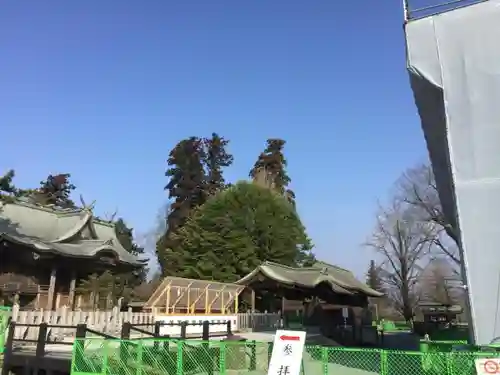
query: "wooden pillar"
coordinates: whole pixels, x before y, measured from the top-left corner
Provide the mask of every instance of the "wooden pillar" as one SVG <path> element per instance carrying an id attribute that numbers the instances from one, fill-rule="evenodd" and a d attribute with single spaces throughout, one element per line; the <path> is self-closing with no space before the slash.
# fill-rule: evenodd
<path id="1" fill-rule="evenodd" d="M 166 307 L 166 314 L 168 315 L 170 312 L 171 294 L 171 289 L 170 285 L 167 286 Z"/>
<path id="2" fill-rule="evenodd" d="M 47 304 L 46 308 L 49 310 L 52 310 L 54 305 L 54 299 L 56 283 L 56 268 L 53 268 L 50 275 L 49 288 L 48 295 Z"/>
<path id="3" fill-rule="evenodd" d="M 72 311 L 74 309 L 75 301 L 76 280 L 76 274 L 77 273 L 73 272 L 71 273 L 71 277 L 69 289 L 69 307 Z"/>
<path id="4" fill-rule="evenodd" d="M 36 297 L 35 305 L 35 309 L 37 310 L 41 308 L 40 303 L 40 291 L 38 291 Z"/>
<path id="5" fill-rule="evenodd" d="M 255 291 L 254 289 L 251 289 L 251 312 L 254 313 L 256 309 L 255 304 L 256 300 Z"/>

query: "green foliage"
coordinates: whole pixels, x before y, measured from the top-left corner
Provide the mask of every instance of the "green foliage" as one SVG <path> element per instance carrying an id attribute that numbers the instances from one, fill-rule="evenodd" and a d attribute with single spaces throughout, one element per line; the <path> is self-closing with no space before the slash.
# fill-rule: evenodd
<path id="1" fill-rule="evenodd" d="M 270 174 L 274 189 L 278 191 L 279 193 L 284 195 L 287 187 L 291 180 L 286 171 L 287 161 L 283 152 L 286 141 L 279 139 L 267 139 L 267 145 L 263 153 L 260 154 L 249 175 L 250 177 L 255 178 L 257 174 L 260 170 L 266 170 L 266 172 Z"/>
<path id="2" fill-rule="evenodd" d="M 30 189 L 21 189 L 16 187 L 13 181 L 15 176 L 15 171 L 11 169 L 4 175 L 0 179 L 0 201 L 7 203 L 11 203 L 15 201 L 19 197 L 31 196 L 36 190 Z"/>
<path id="3" fill-rule="evenodd" d="M 130 253 L 136 256 L 144 255 L 144 248 L 140 247 L 134 242 L 133 233 L 133 229 L 128 227 L 123 219 L 119 218 L 115 223 L 115 232 L 118 239 L 121 245 Z M 145 264 L 144 266 L 137 270 L 133 271 L 128 275 L 121 275 L 120 277 L 125 279 L 126 284 L 131 287 L 137 286 L 146 280 L 148 270 Z"/>
<path id="4" fill-rule="evenodd" d="M 227 187 L 223 174 L 223 168 L 229 167 L 233 162 L 234 159 L 232 155 L 228 153 L 226 149 L 229 141 L 213 132 L 211 138 L 205 138 L 203 142 L 204 143 L 205 153 L 203 162 L 206 170 L 206 190 L 208 195 L 213 195 L 219 191 Z"/>
<path id="5" fill-rule="evenodd" d="M 80 294 L 85 295 L 90 297 L 91 308 L 99 308 L 106 309 L 116 305 L 119 298 L 123 298 L 126 300 L 130 300 L 132 296 L 132 289 L 127 285 L 126 278 L 114 275 L 108 271 L 101 274 L 93 274 L 86 278 L 81 280 L 76 290 Z"/>
<path id="6" fill-rule="evenodd" d="M 10 170 L 0 178 L 0 200 L 4 202 L 8 203 L 14 200 L 17 192 L 17 188 L 15 186 L 13 182 L 15 175 L 15 170 Z"/>
<path id="7" fill-rule="evenodd" d="M 164 174 L 170 179 L 165 188 L 169 194 L 169 198 L 172 202 L 170 206 L 170 211 L 167 220 L 167 228 L 166 232 L 158 241 L 156 250 L 158 259 L 163 275 L 174 275 L 178 272 L 179 266 L 175 255 L 169 249 L 175 248 L 176 245 L 172 235 L 176 230 L 182 226 L 187 219 L 192 209 L 203 203 L 206 199 L 205 182 L 205 174 L 203 166 L 203 160 L 205 160 L 205 152 L 202 139 L 196 137 L 192 137 L 181 141 L 171 150 L 168 160 L 169 169 Z"/>
<path id="8" fill-rule="evenodd" d="M 291 180 L 286 171 L 287 161 L 284 155 L 284 148 L 286 141 L 279 139 L 268 139 L 266 142 L 267 144 L 264 152 L 260 154 L 249 174 L 251 178 L 255 179 L 260 171 L 265 171 L 269 178 L 271 183 L 271 187 L 285 197 L 291 203 L 295 206 L 295 195 L 293 191 L 287 188 L 291 181 Z"/>
<path id="9" fill-rule="evenodd" d="M 177 275 L 183 277 L 210 279 L 226 282 L 234 281 L 249 273 L 263 261 L 272 261 L 286 265 L 295 266 L 302 264 L 310 258 L 312 245 L 296 212 L 286 199 L 270 190 L 248 182 L 239 182 L 234 186 L 219 193 L 193 212 L 192 216 L 174 236 L 177 246 L 172 250 L 178 258 L 179 269 Z"/>
<path id="10" fill-rule="evenodd" d="M 70 181 L 71 174 L 67 173 L 62 173 L 64 174 L 49 175 L 46 180 L 40 181 L 40 187 L 34 195 L 33 198 L 38 204 L 47 205 L 52 205 L 64 208 L 74 208 L 76 207 L 75 203 L 71 200 L 70 195 L 77 188 Z"/>

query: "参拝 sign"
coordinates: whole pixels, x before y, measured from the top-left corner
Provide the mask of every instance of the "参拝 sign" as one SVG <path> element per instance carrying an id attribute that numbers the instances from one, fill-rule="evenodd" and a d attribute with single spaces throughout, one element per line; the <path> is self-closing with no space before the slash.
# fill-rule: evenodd
<path id="1" fill-rule="evenodd" d="M 276 332 L 272 354 L 269 365 L 268 371 L 268 375 L 300 375 L 304 345 L 305 345 L 306 331 L 277 330 Z"/>

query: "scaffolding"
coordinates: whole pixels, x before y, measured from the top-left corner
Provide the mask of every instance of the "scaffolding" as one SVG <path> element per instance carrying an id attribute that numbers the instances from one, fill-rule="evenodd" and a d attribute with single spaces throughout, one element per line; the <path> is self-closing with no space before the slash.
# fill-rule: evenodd
<path id="1" fill-rule="evenodd" d="M 245 287 L 240 285 L 204 280 L 199 280 L 174 277 L 166 277 L 154 292 L 144 306 L 145 310 L 158 314 L 225 314 L 238 312 L 238 297 Z"/>

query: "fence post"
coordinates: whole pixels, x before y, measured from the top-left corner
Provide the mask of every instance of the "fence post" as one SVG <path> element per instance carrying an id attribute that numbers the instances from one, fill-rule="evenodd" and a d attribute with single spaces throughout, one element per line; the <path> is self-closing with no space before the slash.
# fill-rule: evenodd
<path id="1" fill-rule="evenodd" d="M 251 354 L 250 357 L 250 371 L 255 371 L 256 369 L 256 341 L 254 340 L 253 339 L 250 343 Z"/>
<path id="2" fill-rule="evenodd" d="M 182 340 L 185 340 L 186 338 L 187 332 L 187 328 L 188 322 L 186 321 L 182 321 L 180 324 L 181 331 L 180 334 Z"/>
<path id="3" fill-rule="evenodd" d="M 208 320 L 204 320 L 202 324 L 202 340 L 205 341 L 209 341 L 210 337 L 209 339 L 210 322 Z"/>
<path id="4" fill-rule="evenodd" d="M 328 375 L 329 354 L 329 352 L 328 347 L 323 347 L 321 348 L 322 352 L 321 351 L 322 360 L 323 374 L 326 375 Z"/>
<path id="5" fill-rule="evenodd" d="M 74 360 L 71 364 L 71 370 L 75 369 L 76 373 L 80 369 L 84 368 L 85 358 L 84 353 L 86 333 L 87 329 L 86 324 L 76 324 L 76 330 L 75 339 L 73 351 L 74 351 Z"/>
<path id="6" fill-rule="evenodd" d="M 13 348 L 13 343 L 15 336 L 16 327 L 16 323 L 15 321 L 11 321 L 9 327 L 9 329 L 6 342 L 5 343 L 4 351 L 3 356 L 3 360 L 2 373 L 5 374 L 9 374 L 10 368 L 9 369 L 9 364 Z"/>
<path id="7" fill-rule="evenodd" d="M 179 341 L 177 344 L 177 368 L 176 375 L 184 375 L 183 368 L 183 357 L 184 341 Z M 182 330 L 182 325 L 181 328 Z"/>
<path id="8" fill-rule="evenodd" d="M 154 351 L 156 354 L 159 350 L 159 343 L 157 339 L 161 337 L 161 334 L 160 334 L 162 322 L 160 321 L 156 321 L 154 324 L 154 331 L 153 333 L 154 341 L 153 348 L 154 346 Z"/>
<path id="9" fill-rule="evenodd" d="M 219 352 L 219 373 L 222 374 L 226 374 L 226 353 L 227 343 L 223 341 L 220 341 Z"/>
<path id="10" fill-rule="evenodd" d="M 36 349 L 36 357 L 38 358 L 42 357 L 45 353 L 45 344 L 47 336 L 48 327 L 47 323 L 41 323 L 39 326 L 39 330 Z"/>
<path id="11" fill-rule="evenodd" d="M 385 350 L 381 350 L 380 353 L 380 359 L 381 375 L 388 375 L 389 371 L 388 366 L 388 360 L 387 351 Z"/>
<path id="12" fill-rule="evenodd" d="M 130 339 L 131 331 L 132 324 L 129 322 L 124 322 L 122 326 L 121 333 L 121 340 L 119 344 L 119 356 L 122 363 L 126 363 L 129 356 L 128 350 L 129 344 L 128 340 Z"/>
<path id="13" fill-rule="evenodd" d="M 232 331 L 231 320 L 228 320 L 226 324 L 227 324 L 227 336 L 232 336 Z"/>
<path id="14" fill-rule="evenodd" d="M 131 323 L 129 322 L 124 322 L 121 329 L 121 338 L 122 340 L 126 340 L 130 339 L 131 329 Z"/>

